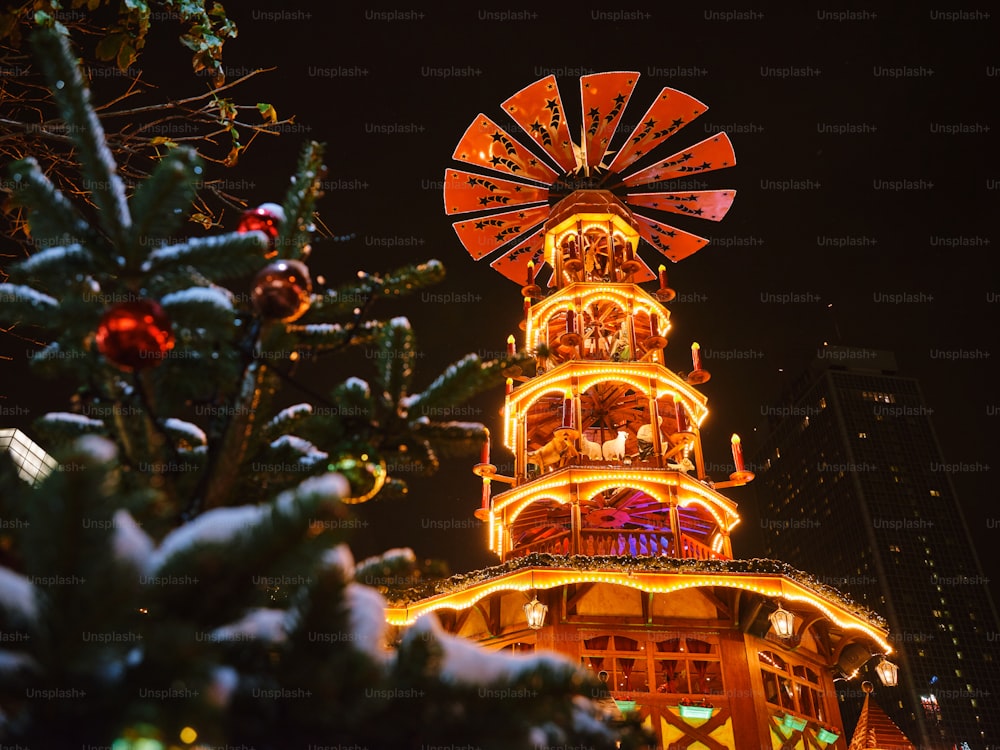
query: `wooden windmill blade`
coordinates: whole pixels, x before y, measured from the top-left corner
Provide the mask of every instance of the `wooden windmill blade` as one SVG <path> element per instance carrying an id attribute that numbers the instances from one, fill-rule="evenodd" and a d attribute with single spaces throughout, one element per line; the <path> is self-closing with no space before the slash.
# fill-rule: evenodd
<path id="1" fill-rule="evenodd" d="M 616 148 L 616 136 L 640 76 L 638 72 L 615 71 L 582 76 L 579 81 L 583 120 L 576 129 L 569 123 L 556 79 L 551 75 L 527 85 L 500 105 L 529 141 L 523 142 L 484 113 L 477 115 L 460 139 L 453 156 L 463 167 L 446 169 L 444 184 L 445 213 L 462 218 L 453 225 L 464 247 L 475 260 L 488 259 L 492 267 L 516 284 L 525 285 L 529 261 L 534 263 L 536 277 L 555 283 L 551 268 L 543 273 L 543 227 L 557 202 L 575 190 L 607 189 L 631 210 L 638 234 L 662 255 L 676 262 L 702 249 L 710 240 L 664 221 L 664 213 L 682 216 L 687 220 L 721 221 L 731 206 L 736 192 L 730 189 L 663 191 L 662 182 L 733 166 L 736 157 L 726 133 L 718 133 L 638 170 L 636 165 L 656 155 L 652 153 L 708 109 L 701 101 L 674 89 L 664 87 L 627 138 Z M 650 263 L 636 252 L 633 283 L 652 281 L 661 258 L 653 256 Z M 572 142 L 573 132 L 580 132 L 580 143 Z"/>

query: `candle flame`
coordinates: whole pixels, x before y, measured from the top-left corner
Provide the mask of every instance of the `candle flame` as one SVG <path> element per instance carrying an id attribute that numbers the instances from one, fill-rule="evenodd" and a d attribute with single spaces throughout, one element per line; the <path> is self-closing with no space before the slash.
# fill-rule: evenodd
<path id="1" fill-rule="evenodd" d="M 666 266 L 662 264 L 660 264 L 658 268 L 658 272 L 662 272 L 666 271 Z"/>
<path id="2" fill-rule="evenodd" d="M 734 433 L 731 438 L 731 442 L 735 445 L 740 444 L 741 440 L 739 436 L 737 436 L 739 435 Z"/>
<path id="3" fill-rule="evenodd" d="M 513 344 L 515 343 L 515 339 L 513 335 L 512 334 L 507 337 L 507 343 L 509 344 Z"/>
<path id="4" fill-rule="evenodd" d="M 698 342 L 694 342 L 692 345 L 692 350 L 698 350 L 700 349 L 700 345 Z"/>

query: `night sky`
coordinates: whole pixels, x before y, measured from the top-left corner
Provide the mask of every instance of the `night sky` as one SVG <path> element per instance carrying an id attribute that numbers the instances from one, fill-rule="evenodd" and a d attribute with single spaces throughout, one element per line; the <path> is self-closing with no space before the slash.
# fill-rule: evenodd
<path id="1" fill-rule="evenodd" d="M 726 462 L 733 431 L 750 444 L 764 408 L 825 342 L 895 351 L 901 374 L 919 378 L 947 461 L 959 465 L 952 478 L 996 600 L 1000 520 L 993 484 L 1000 417 L 996 328 L 1000 292 L 993 244 L 1000 176 L 994 132 L 1000 81 L 997 22 L 987 10 L 802 7 L 784 11 L 761 7 L 637 6 L 465 8 L 456 12 L 410 6 L 374 11 L 303 3 L 228 5 L 241 36 L 226 45 L 225 66 L 231 78 L 256 67 L 278 67 L 232 95 L 243 102 L 267 101 L 297 121 L 280 138 L 259 139 L 226 178 L 245 183 L 241 193 L 252 203 L 281 199 L 305 138 L 327 142 L 329 177 L 319 214 L 332 233 L 354 239 L 316 241 L 309 265 L 332 285 L 356 274 L 436 258 L 446 264 L 448 279 L 427 293 L 383 307 L 381 313 L 409 316 L 425 355 L 418 361 L 418 388 L 467 352 L 498 356 L 522 315 L 519 288 L 464 251 L 443 210 L 441 182 L 459 138 L 480 111 L 521 137 L 499 104 L 540 77 L 556 74 L 573 134 L 579 129 L 579 75 L 616 69 L 641 73 L 618 138 L 623 139 L 663 86 L 674 87 L 707 103 L 709 111 L 658 149 L 660 159 L 723 128 L 733 140 L 739 164 L 697 177 L 701 189 L 734 188 L 739 195 L 722 223 L 677 219 L 677 226 L 713 240 L 706 248 L 668 270 L 681 299 L 673 303 L 667 365 L 688 370 L 690 342 L 699 341 L 713 379 L 703 387 L 713 411 L 703 428 L 708 461 Z M 422 557 L 444 558 L 455 572 L 495 563 L 473 514 L 481 492 L 470 462 L 449 461 L 435 479 L 414 482 L 409 499 L 359 507 L 364 524 L 352 542 L 358 556 L 409 545 Z M 172 90 L 195 92 L 205 83 L 187 72 L 187 54 L 173 41 L 152 43 L 144 59 L 150 79 Z M 371 365 L 362 358 L 324 360 L 298 370 L 303 385 L 322 390 Z M 760 554 L 752 486 L 729 492 L 746 513 L 733 538 L 737 557 Z M 34 410 L 66 408 L 42 393 L 10 386 L 24 362 L 0 363 L 0 392 Z M 480 421 L 499 433 L 503 386 L 455 411 L 453 419 Z M 639 252 L 654 269 L 661 259 L 645 244 Z M 494 463 L 511 460 L 495 447 Z M 288 403 L 307 399 L 291 391 Z"/>

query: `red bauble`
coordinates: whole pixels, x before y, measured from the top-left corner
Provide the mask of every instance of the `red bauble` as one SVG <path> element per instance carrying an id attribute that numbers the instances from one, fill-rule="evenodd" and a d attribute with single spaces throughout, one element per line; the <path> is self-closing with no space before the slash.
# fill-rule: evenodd
<path id="1" fill-rule="evenodd" d="M 257 207 L 244 212 L 237 226 L 237 231 L 243 233 L 253 231 L 260 231 L 268 235 L 269 247 L 268 257 L 272 257 L 275 253 L 274 245 L 285 219 L 284 209 L 280 205 L 273 203 L 264 203 Z"/>
<path id="2" fill-rule="evenodd" d="M 308 268 L 301 262 L 294 260 L 281 260 L 270 264 L 264 268 L 255 276 L 252 294 L 253 307 L 260 316 L 270 319 L 278 319 L 287 322 L 296 320 L 304 314 L 310 306 L 311 282 Z"/>
<path id="3" fill-rule="evenodd" d="M 96 345 L 99 352 L 119 368 L 127 371 L 147 369 L 159 365 L 174 345 L 170 318 L 159 304 L 153 300 L 141 299 L 133 301 L 115 304 L 105 312 L 101 319 L 96 332 Z"/>

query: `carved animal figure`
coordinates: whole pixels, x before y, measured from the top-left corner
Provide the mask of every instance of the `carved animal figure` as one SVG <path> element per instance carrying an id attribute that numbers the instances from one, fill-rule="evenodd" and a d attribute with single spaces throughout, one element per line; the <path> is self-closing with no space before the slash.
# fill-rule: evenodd
<path id="1" fill-rule="evenodd" d="M 667 463 L 668 468 L 683 471 L 687 473 L 694 470 L 694 465 L 689 458 L 685 457 L 676 463 L 672 462 Z"/>
<path id="2" fill-rule="evenodd" d="M 527 454 L 528 459 L 538 463 L 544 471 L 554 466 L 562 467 L 571 459 L 579 455 L 571 440 L 557 434 L 547 443 L 537 450 Z"/>
<path id="3" fill-rule="evenodd" d="M 625 455 L 625 445 L 628 432 L 619 430 L 616 438 L 606 441 L 602 445 L 602 453 L 605 460 L 622 460 Z"/>
<path id="4" fill-rule="evenodd" d="M 602 447 L 600 443 L 594 442 L 587 439 L 586 435 L 581 434 L 581 453 L 589 459 L 595 461 L 599 461 L 603 459 L 602 451 Z"/>

